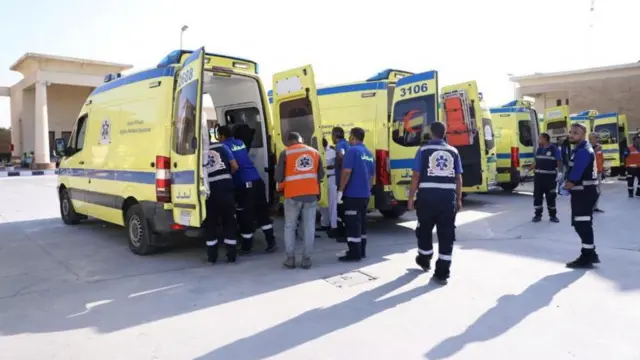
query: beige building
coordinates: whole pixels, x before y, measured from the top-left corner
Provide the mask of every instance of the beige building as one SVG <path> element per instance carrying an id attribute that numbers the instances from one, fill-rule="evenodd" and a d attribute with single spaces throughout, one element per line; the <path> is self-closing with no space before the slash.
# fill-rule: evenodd
<path id="1" fill-rule="evenodd" d="M 517 99 L 526 96 L 535 98 L 535 107 L 538 114 L 543 114 L 544 108 L 562 105 L 569 105 L 571 113 L 575 113 L 590 109 L 596 110 L 600 113 L 615 112 L 626 114 L 630 125 L 630 129 L 640 128 L 640 62 L 634 63 L 563 72 L 547 73 L 537 73 L 532 75 L 511 77 L 510 80 L 519 86 L 516 90 Z"/>
<path id="2" fill-rule="evenodd" d="M 62 137 L 68 139 L 80 110 L 92 90 L 104 82 L 104 76 L 109 73 L 116 73 L 133 68 L 131 65 L 31 53 L 26 53 L 11 66 L 10 70 L 20 72 L 23 76 L 22 80 L 10 87 L 0 87 L 0 96 L 10 96 L 11 118 L 11 136 L 14 147 L 12 155 L 16 160 L 24 153 L 34 152 L 34 164 L 37 169 L 51 168 L 56 165 L 50 162 L 55 138 Z"/>

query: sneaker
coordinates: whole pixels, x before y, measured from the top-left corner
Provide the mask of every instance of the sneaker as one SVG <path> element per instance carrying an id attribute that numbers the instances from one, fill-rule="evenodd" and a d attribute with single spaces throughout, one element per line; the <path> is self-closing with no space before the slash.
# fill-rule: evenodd
<path id="1" fill-rule="evenodd" d="M 536 223 L 541 221 L 542 220 L 542 216 L 539 216 L 537 215 L 533 217 L 532 222 Z"/>
<path id="2" fill-rule="evenodd" d="M 294 269 L 295 267 L 295 257 L 291 256 L 290 256 L 286 258 L 283 264 L 283 266 L 290 269 Z"/>
<path id="3" fill-rule="evenodd" d="M 551 222 L 555 223 L 559 223 L 561 221 L 555 216 L 551 216 L 550 219 Z"/>
<path id="4" fill-rule="evenodd" d="M 301 268 L 306 269 L 310 269 L 312 265 L 311 258 L 309 257 L 303 257 L 303 258 L 301 262 Z"/>

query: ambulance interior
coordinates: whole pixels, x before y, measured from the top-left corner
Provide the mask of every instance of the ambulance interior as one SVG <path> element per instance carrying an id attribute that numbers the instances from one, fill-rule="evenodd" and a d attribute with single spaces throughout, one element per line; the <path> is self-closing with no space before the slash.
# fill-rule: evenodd
<path id="1" fill-rule="evenodd" d="M 249 155 L 263 180 L 269 189 L 269 177 L 268 172 L 269 160 L 269 149 L 265 118 L 260 85 L 256 79 L 246 76 L 224 73 L 214 73 L 206 71 L 203 86 L 203 111 L 207 113 L 209 128 L 212 140 L 217 140 L 217 126 L 229 125 L 235 137 L 240 125 L 245 125 L 252 130 L 248 135 L 245 127 L 241 138 L 250 144 Z"/>

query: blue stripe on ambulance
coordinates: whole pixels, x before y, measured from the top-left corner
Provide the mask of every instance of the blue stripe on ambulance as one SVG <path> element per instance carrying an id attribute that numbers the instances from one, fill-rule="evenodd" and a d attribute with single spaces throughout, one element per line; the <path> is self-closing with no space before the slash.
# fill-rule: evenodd
<path id="1" fill-rule="evenodd" d="M 175 67 L 167 67 L 165 68 L 157 68 L 144 71 L 120 78 L 100 86 L 93 91 L 90 96 L 91 97 L 96 95 L 122 86 L 131 84 L 147 80 L 154 79 L 161 77 L 169 77 L 173 79 L 173 77 L 175 74 Z"/>
<path id="2" fill-rule="evenodd" d="M 366 83 L 362 83 L 346 85 L 341 85 L 332 87 L 322 88 L 317 90 L 317 95 L 320 96 L 333 95 L 343 93 L 366 91 L 384 90 L 387 89 L 387 82 L 368 82 Z M 267 93 L 269 102 L 270 104 L 273 103 L 273 91 L 269 90 Z"/>
<path id="3" fill-rule="evenodd" d="M 59 175 L 77 177 L 125 182 L 151 185 L 155 184 L 156 176 L 155 172 L 134 171 L 114 170 L 90 169 L 67 168 L 63 169 L 59 169 Z M 182 185 L 193 184 L 195 183 L 195 172 L 191 170 L 172 172 L 172 184 Z"/>
<path id="4" fill-rule="evenodd" d="M 497 159 L 511 159 L 511 154 L 509 153 L 498 153 L 497 155 Z M 522 159 L 527 159 L 534 158 L 534 154 L 532 153 L 520 153 L 519 156 Z"/>

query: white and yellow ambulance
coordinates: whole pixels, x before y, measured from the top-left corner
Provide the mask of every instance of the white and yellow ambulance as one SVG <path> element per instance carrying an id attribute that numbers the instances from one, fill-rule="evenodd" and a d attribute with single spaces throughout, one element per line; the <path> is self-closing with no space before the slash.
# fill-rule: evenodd
<path id="1" fill-rule="evenodd" d="M 92 92 L 81 110 L 68 143 L 63 139 L 56 139 L 56 150 L 63 158 L 60 164 L 58 193 L 62 220 L 72 226 L 88 216 L 126 227 L 131 251 L 141 255 L 148 254 L 164 243 L 161 236 L 200 227 L 206 216 L 203 165 L 203 147 L 208 136 L 207 123 L 202 115 L 203 98 L 214 104 L 214 114 L 219 125 L 245 124 L 255 130 L 250 155 L 266 184 L 268 201 L 273 199 L 273 142 L 280 144 L 281 138 L 271 138 L 273 130 L 266 94 L 257 73 L 258 63 L 240 58 L 208 53 L 201 47 L 198 51 L 178 50 L 170 53 L 154 68 L 127 75 L 109 74 L 103 83 Z M 313 84 L 312 73 L 289 86 Z M 319 127 L 315 137 L 322 136 Z"/>
<path id="2" fill-rule="evenodd" d="M 624 165 L 621 158 L 621 154 L 624 147 L 628 146 L 629 142 L 628 135 L 628 127 L 626 115 L 613 112 L 608 113 L 599 114 L 594 117 L 593 124 L 593 131 L 598 134 L 600 144 L 602 149 L 604 160 L 604 168 L 611 172 L 611 176 L 615 176 L 621 171 L 620 167 Z"/>

